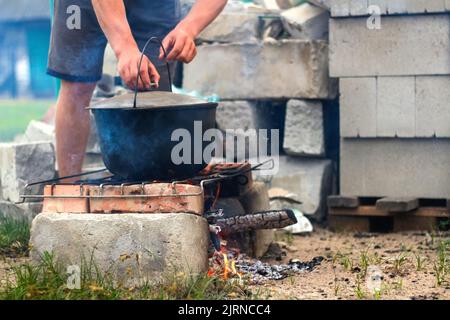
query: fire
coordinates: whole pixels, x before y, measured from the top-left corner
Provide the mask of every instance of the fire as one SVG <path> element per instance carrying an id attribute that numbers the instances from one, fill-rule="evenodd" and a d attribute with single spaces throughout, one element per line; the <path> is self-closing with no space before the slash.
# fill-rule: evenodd
<path id="1" fill-rule="evenodd" d="M 239 272 L 236 267 L 236 258 L 229 258 L 228 253 L 226 249 L 222 248 L 221 252 L 216 252 L 211 260 L 212 264 L 207 274 L 210 277 L 217 275 L 221 277 L 222 279 L 227 280 L 232 279 L 230 278 L 238 277 L 240 283 L 242 279 L 242 273 Z"/>

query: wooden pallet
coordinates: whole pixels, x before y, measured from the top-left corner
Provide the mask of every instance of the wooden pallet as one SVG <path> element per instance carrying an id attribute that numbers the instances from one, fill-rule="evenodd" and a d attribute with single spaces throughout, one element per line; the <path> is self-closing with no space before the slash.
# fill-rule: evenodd
<path id="1" fill-rule="evenodd" d="M 450 221 L 450 200 L 443 200 L 408 198 L 372 198 L 341 196 L 331 196 L 328 198 L 329 216 L 328 222 L 331 230 L 338 232 L 390 232 L 413 231 L 429 231 L 436 230 L 442 227 L 444 221 Z"/>

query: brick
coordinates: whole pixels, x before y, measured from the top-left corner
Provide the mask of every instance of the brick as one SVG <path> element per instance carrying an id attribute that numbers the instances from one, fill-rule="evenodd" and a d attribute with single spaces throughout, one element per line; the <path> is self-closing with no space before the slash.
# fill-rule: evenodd
<path id="1" fill-rule="evenodd" d="M 377 87 L 376 78 L 340 78 L 340 123 L 341 121 L 340 129 L 342 137 L 372 137 L 376 136 L 377 102 Z"/>
<path id="2" fill-rule="evenodd" d="M 415 137 L 415 77 L 379 77 L 377 81 L 377 137 Z"/>
<path id="3" fill-rule="evenodd" d="M 378 30 L 367 29 L 366 18 L 330 19 L 330 75 L 334 77 L 379 76 L 418 75 L 435 75 L 450 74 L 450 19 L 445 13 L 436 15 L 395 16 L 382 18 L 382 27 Z"/>
<path id="4" fill-rule="evenodd" d="M 65 196 L 69 195 L 74 196 L 85 196 L 89 194 L 90 187 L 85 186 L 80 190 L 80 186 L 74 185 L 47 185 L 44 189 L 44 196 L 48 197 L 44 199 L 43 209 L 42 212 L 45 213 L 89 213 L 89 200 L 86 198 L 47 198 L 50 196 Z"/>
<path id="5" fill-rule="evenodd" d="M 208 267 L 208 258 L 207 253 L 209 242 L 209 235 L 208 224 L 204 218 L 189 214 L 155 214 L 151 215 L 133 214 L 114 215 L 108 214 L 66 214 L 40 214 L 34 219 L 31 230 L 31 257 L 33 262 L 39 263 L 41 255 L 47 252 L 52 252 L 55 258 L 64 267 L 71 265 L 77 265 L 81 267 L 81 263 L 92 260 L 96 267 L 102 272 L 108 272 L 116 281 L 128 286 L 133 286 L 147 282 L 153 283 L 161 280 L 176 273 L 183 273 L 189 275 L 205 272 Z"/>
<path id="6" fill-rule="evenodd" d="M 450 86 L 450 77 L 417 77 L 416 82 L 416 137 L 450 137 L 450 110 L 448 103 L 450 100 L 450 94 L 449 90 Z"/>
<path id="7" fill-rule="evenodd" d="M 443 199 L 450 197 L 450 172 L 447 167 L 450 162 L 450 139 L 341 139 L 340 187 L 341 194 L 348 194 L 366 197 L 407 197 Z"/>
<path id="8" fill-rule="evenodd" d="M 198 56 L 193 62 L 185 66 L 184 72 L 183 85 L 185 89 L 198 91 L 201 95 L 209 95 L 216 94 L 224 100 L 238 100 L 276 98 L 293 98 L 326 99 L 335 97 L 337 93 L 336 82 L 328 77 L 328 44 L 324 41 L 286 40 L 268 41 L 262 43 L 251 43 L 215 44 L 198 46 Z"/>
<path id="9" fill-rule="evenodd" d="M 50 142 L 34 142 L 32 143 L 8 143 L 0 145 L 0 169 L 2 196 L 5 201 L 17 202 L 21 200 L 20 195 L 26 192 L 24 188 L 26 184 L 55 178 L 55 156 L 53 144 Z M 37 186 L 28 189 L 29 193 L 36 194 L 42 192 L 42 186 Z"/>

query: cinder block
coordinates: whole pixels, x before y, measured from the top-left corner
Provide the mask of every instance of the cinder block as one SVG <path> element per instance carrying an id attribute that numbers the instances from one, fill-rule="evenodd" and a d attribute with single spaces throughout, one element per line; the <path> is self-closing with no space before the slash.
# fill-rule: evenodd
<path id="1" fill-rule="evenodd" d="M 253 117 L 253 110 L 255 107 L 254 102 L 247 101 L 241 100 L 235 101 L 224 101 L 220 102 L 218 108 L 217 107 L 216 120 L 219 128 L 223 130 L 230 129 L 241 129 L 245 131 L 249 129 L 257 128 Z"/>
<path id="2" fill-rule="evenodd" d="M 376 136 L 377 102 L 377 87 L 376 78 L 340 78 L 340 123 L 341 137 L 372 137 Z"/>
<path id="3" fill-rule="evenodd" d="M 350 0 L 334 0 L 331 4 L 331 15 L 334 17 L 346 17 L 350 15 Z"/>
<path id="4" fill-rule="evenodd" d="M 20 195 L 25 193 L 24 187 L 29 183 L 52 179 L 55 177 L 55 156 L 53 144 L 50 142 L 36 142 L 34 143 L 6 143 L 0 145 L 0 169 L 2 196 L 4 200 L 15 202 L 21 201 Z M 29 189 L 29 193 L 36 194 L 43 190 L 39 187 L 34 187 Z"/>
<path id="5" fill-rule="evenodd" d="M 285 28 L 292 37 L 298 39 L 303 39 L 316 40 L 321 39 L 328 40 L 328 30 L 329 12 L 321 8 L 307 3 L 303 4 L 281 12 L 281 17 Z"/>
<path id="6" fill-rule="evenodd" d="M 416 77 L 340 78 L 340 128 L 342 137 L 409 137 L 428 138 L 432 137 L 445 138 L 450 138 L 450 110 L 447 103 L 450 99 L 449 86 L 450 88 L 450 76 L 420 76 Z"/>
<path id="7" fill-rule="evenodd" d="M 421 137 L 450 137 L 450 109 L 449 105 L 450 97 L 450 77 L 417 77 L 416 82 L 416 136 Z"/>
<path id="8" fill-rule="evenodd" d="M 198 57 L 191 63 L 185 66 L 183 83 L 184 89 L 197 91 L 204 95 L 216 94 L 223 99 L 228 100 L 279 98 L 292 98 L 325 99 L 336 97 L 337 91 L 337 84 L 335 80 L 329 78 L 328 71 L 328 45 L 326 41 L 283 40 L 279 41 L 269 41 L 262 43 L 242 43 L 202 45 L 198 47 Z"/>
<path id="9" fill-rule="evenodd" d="M 450 139 L 341 139 L 341 159 L 340 168 L 341 193 L 369 197 L 407 197 L 444 199 L 450 197 L 450 172 L 449 168 L 450 158 Z"/>
<path id="10" fill-rule="evenodd" d="M 283 148 L 287 154 L 295 156 L 314 156 L 321 157 L 325 155 L 324 128 L 323 107 L 321 101 L 301 100 L 290 100 L 287 104 Z"/>
<path id="11" fill-rule="evenodd" d="M 382 18 L 382 29 L 374 30 L 367 28 L 366 18 L 330 19 L 330 73 L 332 77 L 383 76 L 416 75 L 435 75 L 450 74 L 450 17 L 446 14 L 438 14 L 436 15 L 394 16 Z"/>
<path id="12" fill-rule="evenodd" d="M 331 193 L 333 189 L 333 169 L 331 160 L 313 159 L 297 158 L 284 156 L 280 156 L 279 163 L 279 171 L 271 180 L 271 188 L 281 188 L 290 192 L 296 195 L 298 199 L 302 203 L 298 205 L 292 204 L 293 208 L 297 209 L 309 217 L 311 217 L 317 221 L 323 220 L 326 216 L 327 210 L 327 198 Z"/>
<path id="13" fill-rule="evenodd" d="M 350 5 L 349 3 L 350 9 L 350 15 L 353 16 L 367 15 L 368 13 L 367 8 L 368 10 L 368 0 L 350 0 Z"/>
<path id="14" fill-rule="evenodd" d="M 103 272 L 108 272 L 115 280 L 128 286 L 134 286 L 148 282 L 154 283 L 176 273 L 182 273 L 189 275 L 207 271 L 208 259 L 207 253 L 209 242 L 209 235 L 208 224 L 204 218 L 189 214 L 122 214 L 118 215 L 104 214 L 40 214 L 34 219 L 31 230 L 31 259 L 38 264 L 42 255 L 46 252 L 53 253 L 56 260 L 64 266 L 75 265 L 83 267 L 82 263 L 92 259 L 96 268 Z"/>
<path id="15" fill-rule="evenodd" d="M 198 40 L 209 42 L 221 42 L 225 43 L 232 42 L 248 42 L 257 41 L 258 37 L 258 29 L 259 19 L 258 14 L 233 12 L 226 12 L 226 11 L 221 14 L 199 35 Z"/>
<path id="16" fill-rule="evenodd" d="M 415 137 L 415 77 L 379 77 L 377 80 L 377 137 Z"/>

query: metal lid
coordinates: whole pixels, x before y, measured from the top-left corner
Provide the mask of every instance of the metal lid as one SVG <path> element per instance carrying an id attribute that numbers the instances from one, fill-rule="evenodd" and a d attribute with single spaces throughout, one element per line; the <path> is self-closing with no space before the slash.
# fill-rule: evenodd
<path id="1" fill-rule="evenodd" d="M 92 103 L 87 109 L 161 109 L 206 107 L 213 108 L 217 107 L 217 103 L 211 103 L 198 98 L 186 95 L 163 91 L 152 91 L 148 92 L 138 93 L 136 101 L 136 108 L 134 105 L 135 94 L 133 93 L 126 94 L 106 99 Z"/>

